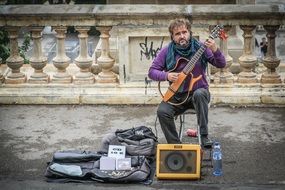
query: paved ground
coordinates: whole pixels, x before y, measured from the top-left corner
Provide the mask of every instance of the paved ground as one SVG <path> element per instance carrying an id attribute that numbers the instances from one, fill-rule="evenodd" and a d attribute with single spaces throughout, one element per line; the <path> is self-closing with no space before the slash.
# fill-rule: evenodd
<path id="1" fill-rule="evenodd" d="M 79 149 L 84 150 L 98 150 L 102 136 L 119 128 L 128 128 L 141 125 L 145 125 L 154 128 L 156 106 L 132 106 L 64 105 L 37 105 L 33 106 L 25 105 L 0 105 L 0 116 L 0 189 L 94 189 L 95 185 L 97 189 L 126 189 L 126 185 L 102 184 L 98 183 L 92 184 L 52 184 L 45 182 L 44 173 L 46 162 L 50 161 L 53 152 L 59 150 Z M 211 138 L 221 142 L 223 151 L 223 161 L 224 177 L 215 177 L 211 175 L 212 169 L 208 163 L 203 162 L 202 175 L 201 181 L 175 181 L 155 180 L 151 186 L 128 184 L 131 189 L 190 189 L 245 189 L 285 189 L 285 119 L 285 108 L 239 108 L 218 107 L 211 108 L 209 117 Z M 187 115 L 186 126 L 194 128 L 196 120 L 195 115 Z M 158 136 L 161 143 L 166 142 L 158 125 Z M 189 137 L 184 136 L 184 143 L 189 142 Z"/>

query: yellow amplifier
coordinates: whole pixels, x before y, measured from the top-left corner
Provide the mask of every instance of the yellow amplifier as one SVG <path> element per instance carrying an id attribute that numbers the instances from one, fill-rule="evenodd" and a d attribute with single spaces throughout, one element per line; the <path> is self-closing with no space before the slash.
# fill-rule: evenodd
<path id="1" fill-rule="evenodd" d="M 156 161 L 156 175 L 158 179 L 200 179 L 201 163 L 201 146 L 196 144 L 158 144 L 157 148 Z"/>

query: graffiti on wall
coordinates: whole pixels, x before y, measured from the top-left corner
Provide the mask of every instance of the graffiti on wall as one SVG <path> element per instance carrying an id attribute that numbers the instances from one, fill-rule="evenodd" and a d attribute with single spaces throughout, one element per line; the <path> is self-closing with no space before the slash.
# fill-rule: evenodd
<path id="1" fill-rule="evenodd" d="M 140 52 L 140 58 L 141 62 L 144 56 L 147 60 L 151 60 L 155 58 L 157 54 L 162 48 L 164 41 L 164 37 L 161 38 L 163 39 L 161 39 L 159 47 L 154 47 L 154 41 L 150 41 L 147 36 L 146 38 L 145 36 L 145 38 L 144 42 L 140 43 L 139 44 L 140 49 L 141 47 Z"/>

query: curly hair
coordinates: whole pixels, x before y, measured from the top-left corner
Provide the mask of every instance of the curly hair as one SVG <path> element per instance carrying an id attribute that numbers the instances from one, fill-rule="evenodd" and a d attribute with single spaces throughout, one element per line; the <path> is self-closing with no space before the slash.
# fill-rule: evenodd
<path id="1" fill-rule="evenodd" d="M 177 19 L 171 20 L 168 28 L 170 34 L 172 37 L 173 31 L 174 29 L 181 26 L 186 26 L 186 27 L 190 33 L 190 34 L 192 33 L 191 30 L 191 25 L 189 21 L 189 20 L 181 18 L 179 19 Z"/>

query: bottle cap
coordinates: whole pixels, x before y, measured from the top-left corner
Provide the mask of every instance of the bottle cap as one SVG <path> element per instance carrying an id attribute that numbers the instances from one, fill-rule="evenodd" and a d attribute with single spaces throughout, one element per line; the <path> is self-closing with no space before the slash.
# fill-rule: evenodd
<path id="1" fill-rule="evenodd" d="M 220 143 L 216 141 L 215 143 L 214 141 L 214 149 L 215 147 L 220 148 Z"/>

